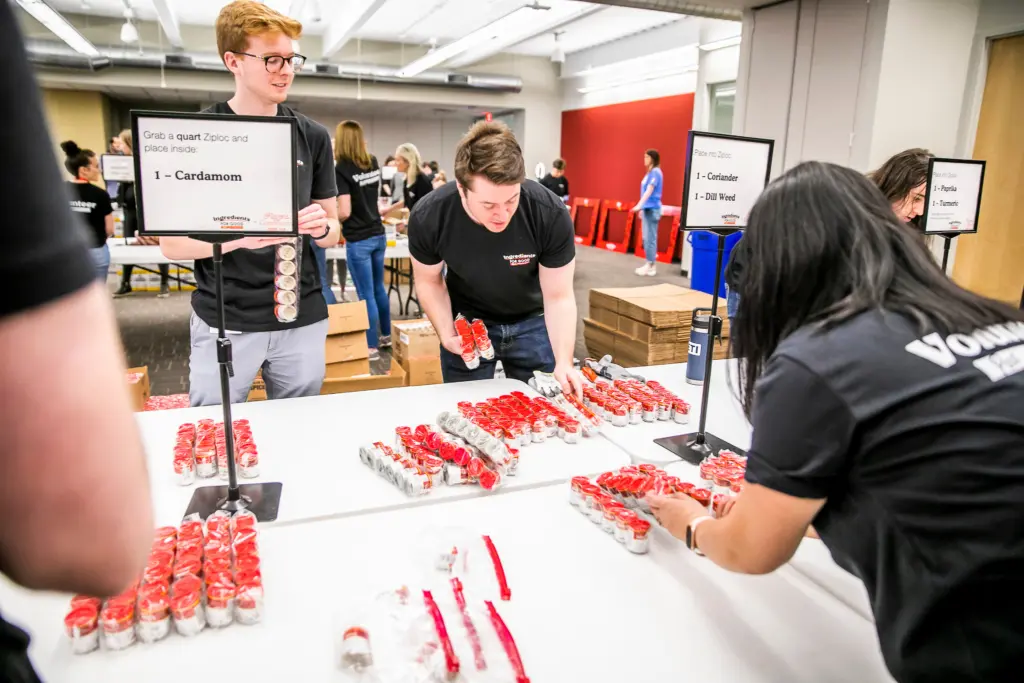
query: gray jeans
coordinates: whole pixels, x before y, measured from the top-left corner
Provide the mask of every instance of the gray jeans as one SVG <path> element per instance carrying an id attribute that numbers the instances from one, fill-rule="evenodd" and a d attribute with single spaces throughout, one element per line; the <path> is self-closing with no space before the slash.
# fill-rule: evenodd
<path id="1" fill-rule="evenodd" d="M 313 324 L 288 330 L 269 332 L 251 332 L 227 335 L 231 342 L 234 374 L 229 383 L 231 403 L 244 402 L 258 370 L 262 369 L 268 399 L 289 398 L 319 395 L 325 374 L 325 343 L 329 321 L 324 320 Z M 216 332 L 192 312 L 190 319 L 191 344 L 190 361 L 190 402 L 192 406 L 221 405 L 220 370 L 217 361 Z"/>

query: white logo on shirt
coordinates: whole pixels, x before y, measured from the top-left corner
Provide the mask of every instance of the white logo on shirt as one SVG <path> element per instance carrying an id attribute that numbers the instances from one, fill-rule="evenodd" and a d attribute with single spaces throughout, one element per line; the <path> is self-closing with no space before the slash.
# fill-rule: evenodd
<path id="1" fill-rule="evenodd" d="M 71 210 L 78 213 L 83 213 L 87 214 L 92 212 L 97 205 L 95 202 L 88 202 L 77 200 L 70 200 L 70 206 Z"/>
<path id="2" fill-rule="evenodd" d="M 1004 346 L 1024 341 L 1024 322 L 1011 321 L 1006 323 L 991 325 L 968 334 L 955 333 L 943 337 L 937 333 L 931 333 L 906 345 L 905 350 L 914 355 L 929 361 L 943 368 L 951 368 L 957 363 L 957 356 L 967 358 L 975 358 L 981 355 L 983 351 L 992 351 Z M 1024 344 L 1000 350 L 972 362 L 974 366 L 989 377 L 994 382 L 1024 370 Z"/>
<path id="3" fill-rule="evenodd" d="M 518 266 L 527 265 L 532 259 L 536 258 L 536 254 L 524 254 L 520 254 L 508 255 L 504 255 L 503 258 L 508 261 L 510 266 Z"/>

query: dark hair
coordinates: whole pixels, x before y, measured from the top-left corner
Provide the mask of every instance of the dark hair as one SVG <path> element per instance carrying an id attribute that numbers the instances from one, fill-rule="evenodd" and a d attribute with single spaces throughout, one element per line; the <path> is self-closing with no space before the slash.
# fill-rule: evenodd
<path id="1" fill-rule="evenodd" d="M 428 165 L 431 170 L 432 174 L 436 174 L 440 171 L 440 167 L 438 161 L 430 161 Z"/>
<path id="2" fill-rule="evenodd" d="M 394 155 L 390 155 L 390 154 L 386 157 L 385 162 L 385 166 L 389 164 L 394 161 L 396 161 Z"/>
<path id="3" fill-rule="evenodd" d="M 870 179 L 875 183 L 891 205 L 903 202 L 913 189 L 927 182 L 927 176 L 929 161 L 933 156 L 928 150 L 920 148 L 912 148 L 899 153 L 891 157 L 876 170 L 868 174 Z"/>
<path id="4" fill-rule="evenodd" d="M 854 170 L 822 162 L 803 162 L 767 186 L 750 213 L 746 234 L 736 247 L 743 250 L 745 267 L 738 276 L 737 289 L 741 303 L 732 324 L 733 350 L 740 363 L 740 398 L 748 418 L 752 412 L 754 386 L 781 340 L 800 328 L 811 323 L 827 330 L 865 311 L 880 309 L 911 318 L 921 330 L 947 334 L 1012 320 L 1024 320 L 1023 315 L 1006 305 L 961 289 L 943 273 L 922 240 L 899 221 L 886 199 L 870 181 Z"/>
<path id="5" fill-rule="evenodd" d="M 471 189 L 471 181 L 475 175 L 482 175 L 496 185 L 511 185 L 521 183 L 526 179 L 525 165 L 521 148 L 510 128 L 505 123 L 480 121 L 471 128 L 458 144 L 455 155 L 454 174 L 459 183 L 466 189 Z"/>
<path id="6" fill-rule="evenodd" d="M 564 171 L 566 165 L 565 161 L 561 158 L 556 158 L 552 163 L 552 168 L 557 170 Z"/>
<path id="7" fill-rule="evenodd" d="M 65 167 L 71 175 L 77 178 L 79 174 L 79 170 L 90 165 L 92 160 L 95 156 L 94 152 L 88 149 L 81 149 L 74 141 L 68 140 L 61 143 L 60 146 L 66 156 L 64 163 Z"/>
<path id="8" fill-rule="evenodd" d="M 649 149 L 644 153 L 651 158 L 654 167 L 660 166 L 660 156 L 659 152 L 655 149 Z"/>

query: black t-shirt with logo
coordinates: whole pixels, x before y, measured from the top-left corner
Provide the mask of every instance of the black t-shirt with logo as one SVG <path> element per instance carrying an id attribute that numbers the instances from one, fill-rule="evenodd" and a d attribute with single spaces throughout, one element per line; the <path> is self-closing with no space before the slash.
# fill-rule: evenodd
<path id="1" fill-rule="evenodd" d="M 522 182 L 519 206 L 505 230 L 496 234 L 472 220 L 463 207 L 457 184 L 451 182 L 428 195 L 411 214 L 409 223 L 410 251 L 417 260 L 426 265 L 434 265 L 443 261 L 447 266 L 447 285 L 454 313 L 498 323 L 512 323 L 543 314 L 543 301 L 539 278 L 539 267 L 560 268 L 572 262 L 576 254 L 572 222 L 563 204 L 534 180 Z"/>
<path id="2" fill-rule="evenodd" d="M 411 211 L 419 201 L 433 190 L 432 183 L 430 177 L 421 172 L 416 174 L 416 179 L 411 185 L 406 174 L 403 198 L 405 203 L 405 207 Z"/>
<path id="3" fill-rule="evenodd" d="M 223 254 L 223 272 L 226 325 L 228 330 L 243 332 L 272 331 L 302 327 L 326 319 L 327 307 L 322 294 L 317 266 L 311 248 L 312 240 L 307 236 L 302 236 L 303 247 L 301 255 L 301 296 L 298 319 L 289 323 L 278 322 L 274 314 L 275 246 L 255 250 L 241 249 Z M 302 210 L 314 200 L 332 199 L 337 196 L 333 157 L 329 133 L 322 125 L 284 105 L 278 105 L 278 115 L 297 118 L 298 207 Z M 211 327 L 217 325 L 214 268 L 213 259 L 195 260 L 195 273 L 197 288 L 192 297 L 192 305 L 198 317 Z M 235 115 L 226 102 L 220 102 L 207 109 L 203 113 Z"/>
<path id="4" fill-rule="evenodd" d="M 71 190 L 70 209 L 83 220 L 88 229 L 90 247 L 97 248 L 104 246 L 107 240 L 106 225 L 106 217 L 112 213 L 112 204 L 109 194 L 104 190 L 89 183 L 70 182 Z"/>
<path id="5" fill-rule="evenodd" d="M 370 169 L 362 169 L 350 159 L 343 159 L 336 163 L 335 171 L 339 197 L 348 194 L 351 198 L 351 215 L 342 222 L 343 237 L 347 242 L 357 242 L 385 233 L 379 212 L 377 202 L 381 177 L 381 172 L 376 158 L 372 156 Z"/>
<path id="6" fill-rule="evenodd" d="M 801 328 L 782 342 L 757 383 L 747 480 L 798 498 L 828 499 L 813 523 L 837 563 L 863 580 L 871 601 L 883 655 L 892 675 L 902 683 L 1007 683 L 1021 680 L 1024 663 L 1024 450 L 1024 322 L 1010 322 L 960 334 L 922 333 L 907 317 L 872 310 L 827 331 Z"/>
<path id="7" fill-rule="evenodd" d="M 558 178 L 556 178 L 549 173 L 539 182 L 545 187 L 554 193 L 560 199 L 569 195 L 569 184 L 567 179 L 564 175 Z"/>

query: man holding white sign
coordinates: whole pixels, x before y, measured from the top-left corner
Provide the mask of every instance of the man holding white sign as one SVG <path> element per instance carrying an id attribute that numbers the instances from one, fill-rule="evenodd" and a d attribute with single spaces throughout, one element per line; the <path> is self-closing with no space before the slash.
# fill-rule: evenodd
<path id="1" fill-rule="evenodd" d="M 297 165 L 298 228 L 302 245 L 297 318 L 282 323 L 275 314 L 275 245 L 282 244 L 287 238 L 249 236 L 223 244 L 223 271 L 226 323 L 232 343 L 234 374 L 230 383 L 231 403 L 244 401 L 257 371 L 262 369 L 269 399 L 319 395 L 324 375 L 324 347 L 327 329 L 327 311 L 310 243 L 326 248 L 337 244 L 340 232 L 330 135 L 324 127 L 283 105 L 297 69 L 306 59 L 295 53 L 292 44 L 302 32 L 300 23 L 258 2 L 239 0 L 222 8 L 216 23 L 218 49 L 227 68 L 235 75 L 236 89 L 232 100 L 214 105 L 204 112 L 225 115 L 294 117 L 297 121 L 296 157 Z M 216 347 L 216 302 L 212 244 L 185 237 L 161 237 L 161 251 L 171 260 L 194 260 L 197 289 L 192 300 L 190 375 L 190 399 L 193 406 L 221 403 Z M 200 168 L 183 166 L 168 173 L 191 173 L 188 182 L 199 181 L 224 184 L 226 192 L 251 177 L 253 173 L 219 171 L 220 179 Z M 239 156 L 259 150 L 241 150 Z"/>

